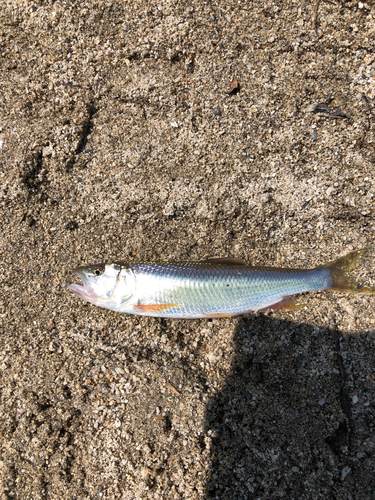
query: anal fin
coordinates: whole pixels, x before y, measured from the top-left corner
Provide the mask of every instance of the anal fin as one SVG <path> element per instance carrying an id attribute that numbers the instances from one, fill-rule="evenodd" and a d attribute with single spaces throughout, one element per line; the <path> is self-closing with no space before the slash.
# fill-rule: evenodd
<path id="1" fill-rule="evenodd" d="M 306 306 L 308 304 L 298 304 L 296 298 L 289 296 L 290 297 L 285 297 L 281 300 L 264 308 L 257 310 L 262 312 L 269 311 L 277 310 L 281 309 L 286 310 L 294 310 L 302 308 Z"/>
<path id="2" fill-rule="evenodd" d="M 208 313 L 203 316 L 206 318 L 211 318 L 209 319 L 218 318 L 227 318 L 237 316 L 236 314 L 232 313 Z"/>

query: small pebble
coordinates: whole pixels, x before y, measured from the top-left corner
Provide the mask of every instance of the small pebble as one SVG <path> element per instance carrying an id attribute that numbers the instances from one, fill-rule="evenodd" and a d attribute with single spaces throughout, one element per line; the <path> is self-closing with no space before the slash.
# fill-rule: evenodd
<path id="1" fill-rule="evenodd" d="M 327 399 L 323 398 L 317 403 L 321 406 L 323 406 L 325 404 L 326 400 Z"/>
<path id="2" fill-rule="evenodd" d="M 213 114 L 216 116 L 221 116 L 221 111 L 219 107 L 215 107 L 213 110 Z"/>
<path id="3" fill-rule="evenodd" d="M 249 391 L 246 389 L 244 389 L 241 391 L 243 396 L 246 398 L 244 399 L 252 400 L 253 398 L 253 394 Z"/>
<path id="4" fill-rule="evenodd" d="M 300 467 L 294 466 L 292 468 L 292 472 L 299 472 L 300 469 L 298 468 Z"/>
<path id="5" fill-rule="evenodd" d="M 316 141 L 317 139 L 317 134 L 315 131 L 311 133 L 311 140 Z"/>
<path id="6" fill-rule="evenodd" d="M 351 468 L 348 466 L 347 466 L 343 468 L 341 472 L 341 480 L 343 481 L 346 477 L 351 471 Z"/>
<path id="7" fill-rule="evenodd" d="M 188 70 L 189 73 L 193 73 L 194 71 L 194 66 L 190 66 Z"/>
<path id="8" fill-rule="evenodd" d="M 357 404 L 358 402 L 358 398 L 356 395 L 352 397 L 352 400 L 353 404 Z"/>

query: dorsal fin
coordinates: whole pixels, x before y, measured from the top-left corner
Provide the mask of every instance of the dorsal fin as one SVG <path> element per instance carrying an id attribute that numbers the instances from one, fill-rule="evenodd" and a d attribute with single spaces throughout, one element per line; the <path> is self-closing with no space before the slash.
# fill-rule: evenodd
<path id="1" fill-rule="evenodd" d="M 220 264 L 230 266 L 247 266 L 247 263 L 241 259 L 235 258 L 230 258 L 227 257 L 223 258 L 208 258 L 201 262 L 215 264 Z"/>

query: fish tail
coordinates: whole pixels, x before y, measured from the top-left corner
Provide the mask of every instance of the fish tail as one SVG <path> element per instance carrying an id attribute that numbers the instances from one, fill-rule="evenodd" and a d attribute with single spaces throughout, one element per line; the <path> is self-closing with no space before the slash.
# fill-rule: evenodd
<path id="1" fill-rule="evenodd" d="M 347 276 L 346 272 L 349 272 L 359 266 L 365 256 L 368 252 L 368 248 L 363 249 L 351 252 L 327 264 L 319 266 L 315 269 L 327 269 L 330 271 L 330 275 L 332 282 L 331 286 L 328 289 L 341 292 L 365 294 L 375 294 L 375 287 L 363 285 L 357 279 Z"/>

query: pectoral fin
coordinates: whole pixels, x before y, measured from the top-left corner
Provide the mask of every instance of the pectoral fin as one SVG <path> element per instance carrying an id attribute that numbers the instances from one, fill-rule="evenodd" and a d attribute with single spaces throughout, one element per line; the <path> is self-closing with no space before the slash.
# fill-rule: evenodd
<path id="1" fill-rule="evenodd" d="M 136 311 L 145 313 L 150 312 L 159 312 L 164 311 L 171 308 L 180 306 L 178 305 L 180 304 L 138 304 L 133 306 Z"/>

